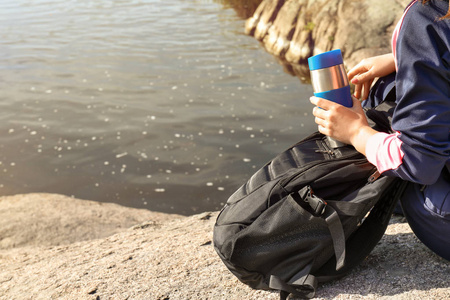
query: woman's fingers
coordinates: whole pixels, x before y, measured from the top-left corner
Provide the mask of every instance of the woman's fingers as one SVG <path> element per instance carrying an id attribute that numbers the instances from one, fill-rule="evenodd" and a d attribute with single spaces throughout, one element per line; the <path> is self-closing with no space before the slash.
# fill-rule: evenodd
<path id="1" fill-rule="evenodd" d="M 326 115 L 327 111 L 323 109 L 316 106 L 316 107 L 313 108 L 313 114 L 316 118 L 320 118 L 322 119 L 326 118 Z"/>
<path id="2" fill-rule="evenodd" d="M 335 103 L 322 98 L 312 97 L 311 98 L 311 103 L 315 104 L 316 105 L 313 109 L 313 114 L 315 117 L 315 122 L 318 126 L 318 131 L 322 133 L 322 134 L 329 135 L 330 133 L 330 122 L 329 118 L 330 110 L 326 110 L 336 104 Z"/>
<path id="3" fill-rule="evenodd" d="M 311 96 L 310 98 L 310 102 L 315 105 L 318 106 L 317 103 L 318 102 L 320 98 L 314 97 L 316 96 Z"/>
<path id="4" fill-rule="evenodd" d="M 347 73 L 347 75 L 349 79 L 349 81 L 353 81 L 351 80 L 357 75 L 361 73 L 363 73 L 367 71 L 367 67 L 365 66 L 364 66 L 363 62 L 360 62 Z M 359 79 L 358 77 L 360 76 L 358 76 L 354 79 L 358 80 Z"/>
<path id="5" fill-rule="evenodd" d="M 368 97 L 370 91 L 371 81 L 369 81 L 364 83 L 364 92 L 362 96 L 362 100 L 366 100 Z"/>
<path id="6" fill-rule="evenodd" d="M 326 99 L 313 96 L 311 97 L 310 98 L 310 102 L 316 106 L 325 110 L 328 110 L 337 104 L 331 101 L 327 100 Z"/>
<path id="7" fill-rule="evenodd" d="M 315 119 L 315 123 L 320 126 L 322 127 L 326 127 L 325 120 L 322 119 L 317 117 Z"/>
<path id="8" fill-rule="evenodd" d="M 361 84 L 357 84 L 356 86 L 355 84 L 355 89 L 354 96 L 359 99 L 361 96 L 362 86 Z"/>
<path id="9" fill-rule="evenodd" d="M 370 92 L 370 89 L 372 85 L 373 81 L 374 80 L 370 80 L 363 83 L 357 84 L 355 85 L 354 96 L 355 97 L 358 99 L 365 100 L 367 99 Z"/>
<path id="10" fill-rule="evenodd" d="M 362 107 L 361 102 L 359 99 L 353 96 L 352 99 L 353 104 L 353 108 L 357 107 L 359 107 L 357 106 Z"/>

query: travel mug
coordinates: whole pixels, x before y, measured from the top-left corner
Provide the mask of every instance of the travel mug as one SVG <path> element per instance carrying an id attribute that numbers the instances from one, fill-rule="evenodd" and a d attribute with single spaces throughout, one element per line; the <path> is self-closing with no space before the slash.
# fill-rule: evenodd
<path id="1" fill-rule="evenodd" d="M 319 54 L 308 58 L 308 62 L 314 94 L 317 97 L 323 98 L 340 104 L 347 107 L 352 107 L 353 103 L 352 101 L 350 88 L 348 78 L 344 68 L 342 54 L 340 49 L 334 50 Z M 331 138 L 328 139 L 332 147 L 335 148 L 345 145 L 345 144 Z"/>

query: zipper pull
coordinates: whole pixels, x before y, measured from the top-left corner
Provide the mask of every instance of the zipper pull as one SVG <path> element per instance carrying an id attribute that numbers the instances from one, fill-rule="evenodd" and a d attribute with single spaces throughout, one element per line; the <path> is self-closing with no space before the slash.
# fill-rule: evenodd
<path id="1" fill-rule="evenodd" d="M 319 149 L 321 150 L 315 150 L 316 153 L 323 153 L 327 154 L 331 156 L 335 156 L 335 153 L 333 151 L 329 150 L 323 150 Z"/>
<path id="2" fill-rule="evenodd" d="M 381 175 L 378 171 L 379 170 L 375 171 L 370 177 L 369 176 L 368 183 L 372 183 L 378 179 Z"/>

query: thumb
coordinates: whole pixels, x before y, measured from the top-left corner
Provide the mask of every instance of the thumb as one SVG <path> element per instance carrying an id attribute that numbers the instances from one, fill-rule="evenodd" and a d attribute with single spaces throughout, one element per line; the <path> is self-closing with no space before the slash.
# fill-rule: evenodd
<path id="1" fill-rule="evenodd" d="M 354 96 L 352 95 L 353 108 L 355 108 L 362 109 L 362 105 L 360 100 L 359 100 Z"/>

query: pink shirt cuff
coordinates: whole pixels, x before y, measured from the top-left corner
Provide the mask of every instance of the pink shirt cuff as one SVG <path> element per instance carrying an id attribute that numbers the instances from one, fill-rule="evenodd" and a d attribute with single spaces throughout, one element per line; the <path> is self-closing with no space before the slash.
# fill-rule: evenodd
<path id="1" fill-rule="evenodd" d="M 366 144 L 366 156 L 369 162 L 376 166 L 379 172 L 382 173 L 388 170 L 396 169 L 402 164 L 404 155 L 403 151 L 401 149 L 402 141 L 398 137 L 399 133 L 390 134 L 379 132 L 369 138 Z"/>

